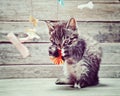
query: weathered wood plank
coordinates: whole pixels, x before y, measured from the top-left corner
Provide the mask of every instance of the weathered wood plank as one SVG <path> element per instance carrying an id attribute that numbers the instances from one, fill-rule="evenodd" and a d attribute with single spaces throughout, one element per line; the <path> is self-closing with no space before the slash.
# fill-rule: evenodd
<path id="1" fill-rule="evenodd" d="M 89 93 L 89 96 L 96 96 L 94 95 L 99 94 L 99 96 L 119 96 L 120 92 L 119 93 L 120 88 L 119 85 L 119 81 L 120 79 L 115 79 L 117 78 L 111 79 L 112 78 L 107 79 L 109 78 L 103 78 L 99 80 L 101 81 L 99 85 L 93 87 L 89 87 L 82 89 L 71 88 L 71 87 L 63 85 L 64 86 L 59 86 L 55 85 L 56 78 L 42 78 L 38 79 L 6 79 L 0 80 L 1 85 L 0 88 L 1 89 L 0 96 L 16 96 L 16 94 L 19 95 L 17 94 L 24 96 L 32 96 L 36 95 L 37 96 L 42 94 L 44 96 L 49 96 L 51 94 L 52 96 L 56 96 L 55 95 L 58 94 L 57 96 L 66 96 L 67 93 L 67 96 L 79 96 L 80 93 L 83 96 L 88 96 Z M 118 85 L 113 83 L 118 82 Z M 16 86 L 17 85 L 19 86 Z"/>
<path id="2" fill-rule="evenodd" d="M 82 34 L 89 35 L 89 36 L 94 38 L 96 40 L 100 42 L 120 42 L 120 22 L 117 23 L 113 22 L 78 22 L 79 33 Z"/>
<path id="3" fill-rule="evenodd" d="M 36 79 L 4 79 L 0 80 L 0 96 L 15 96 L 17 95 L 22 96 L 20 95 L 25 96 L 41 96 L 41 93 L 44 96 L 50 96 L 48 95 L 56 96 L 57 93 L 57 96 L 88 96 L 89 93 L 89 96 L 97 96 L 95 95 L 99 94 L 99 96 L 119 96 L 120 92 L 119 89 L 120 91 L 120 82 L 119 84 L 120 79 L 118 78 L 100 78 L 100 84 L 96 86 L 88 87 L 79 89 L 70 87 L 71 86 L 64 86 L 66 85 L 60 86 L 58 84 L 58 86 L 54 83 L 56 80 L 56 78 L 40 78 Z"/>
<path id="4" fill-rule="evenodd" d="M 108 2 L 109 3 L 110 2 L 114 3 L 112 2 L 118 2 L 119 4 L 119 0 L 91 0 L 93 2 L 105 2 L 103 3 Z M 85 2 L 89 2 L 90 0 L 66 0 L 69 1 L 74 1 Z"/>
<path id="5" fill-rule="evenodd" d="M 89 36 L 94 38 L 95 39 L 100 42 L 120 42 L 120 22 L 78 22 L 78 26 L 79 32 L 80 34 L 89 35 Z M 11 32 L 15 33 L 18 37 L 23 37 L 27 36 L 25 34 L 25 30 L 28 28 L 32 28 L 32 25 L 28 22 L 0 22 L 0 42 L 9 42 L 7 38 L 6 39 L 6 35 L 10 32 Z M 40 39 L 39 40 L 35 40 L 35 42 L 47 42 L 45 41 L 49 42 L 49 34 L 48 29 L 45 22 L 41 21 L 38 24 L 37 31 L 38 29 L 37 33 L 40 37 Z M 33 41 L 34 43 L 34 40 Z"/>
<path id="6" fill-rule="evenodd" d="M 28 45 L 27 46 L 30 52 L 30 56 L 25 59 L 23 59 L 19 53 L 15 48 L 13 45 L 9 44 L 1 44 L 0 47 L 1 45 L 0 50 L 0 59 L 1 57 L 0 62 L 2 64 L 36 64 L 34 63 L 39 64 L 45 64 L 47 60 L 48 63 L 50 63 L 50 60 L 48 54 L 48 44 L 41 44 L 37 43 L 39 44 L 30 44 L 30 47 L 29 44 L 24 44 L 26 45 L 24 46 Z"/>
<path id="7" fill-rule="evenodd" d="M 8 33 L 13 32 L 14 33 L 20 38 L 21 38 L 28 36 L 24 34 L 26 34 L 26 30 L 27 28 L 31 28 L 32 30 L 33 27 L 31 23 L 27 22 L 0 22 L 0 42 L 9 42 L 7 38 L 6 37 Z M 38 27 L 36 27 L 37 32 L 36 33 L 40 36 L 40 40 L 36 40 L 35 43 L 36 41 L 39 42 L 43 42 L 47 41 L 48 42 L 49 41 L 48 28 L 45 22 L 41 21 L 38 23 Z"/>
<path id="8" fill-rule="evenodd" d="M 58 8 L 58 20 L 64 20 L 68 18 L 73 17 L 77 18 L 78 21 L 120 21 L 120 3 L 116 4 L 109 4 L 105 3 L 107 4 L 101 3 L 101 4 L 97 2 L 94 2 L 94 7 L 91 11 L 91 9 L 88 9 L 86 8 L 82 10 L 77 8 L 78 5 L 81 4 L 85 4 L 81 2 L 77 0 L 78 1 L 65 0 L 65 6 L 62 8 L 60 5 Z"/>
<path id="9" fill-rule="evenodd" d="M 33 17 L 34 16 L 40 20 L 57 20 L 58 16 L 57 15 L 58 11 L 57 13 L 57 0 L 32 0 L 33 13 Z"/>
<path id="10" fill-rule="evenodd" d="M 30 56 L 26 57 L 28 58 L 23 59 L 19 52 L 16 49 L 12 44 L 6 44 L 2 43 L 4 44 L 0 44 L 0 64 L 41 64 L 39 65 L 44 64 L 52 64 L 52 63 L 49 58 L 48 53 L 48 48 L 50 44 L 51 43 L 40 43 L 32 44 L 34 43 L 29 44 L 25 44 L 25 46 L 27 46 L 30 52 Z M 120 64 L 120 58 L 119 60 L 120 54 L 120 43 L 108 43 L 102 44 L 101 42 L 101 46 L 103 49 L 103 53 L 102 64 Z"/>
<path id="11" fill-rule="evenodd" d="M 76 8 L 78 4 L 83 4 L 88 2 L 90 0 L 81 0 L 83 1 L 77 0 L 65 0 L 65 6 L 62 8 L 57 2 L 57 0 L 22 0 L 21 1 L 17 0 L 12 1 L 6 0 L 0 0 L 0 5 L 1 3 L 0 10 L 0 20 L 6 21 L 7 20 L 27 20 L 28 18 L 31 14 L 36 17 L 40 20 L 58 20 L 65 19 L 72 16 L 76 17 L 78 20 L 87 21 L 119 21 L 120 19 L 120 14 L 119 0 L 103 0 L 97 1 L 99 0 L 93 0 L 93 2 L 95 5 L 94 9 L 92 11 L 88 9 L 86 9 L 82 11 Z"/>
<path id="12" fill-rule="evenodd" d="M 62 66 L 52 65 L 28 65 L 30 66 L 24 65 L 17 65 L 15 66 L 0 66 L 0 79 L 7 78 L 54 78 L 62 76 L 61 77 L 63 76 L 63 68 Z M 118 65 L 110 66 L 112 65 L 104 65 L 106 66 L 101 66 L 99 75 L 101 76 L 99 77 L 105 77 L 109 78 L 110 77 L 119 78 L 120 76 L 120 66 Z"/>
<path id="13" fill-rule="evenodd" d="M 31 14 L 32 15 L 36 17 L 39 17 L 40 21 L 42 19 L 48 20 L 51 19 L 49 20 L 54 20 L 54 18 L 57 19 L 57 1 L 55 0 L 26 0 L 28 1 L 24 0 L 20 0 L 22 1 L 16 0 L 12 1 L 6 0 L 1 0 L 0 2 L 1 6 L 0 7 L 0 11 L 1 15 L 0 16 L 0 20 L 5 20 L 3 21 L 10 20 L 28 20 L 28 18 Z M 51 10 L 52 8 L 52 12 Z"/>
<path id="14" fill-rule="evenodd" d="M 22 20 L 23 18 L 23 20 L 28 18 L 31 13 L 31 0 L 12 0 L 14 1 L 8 0 L 0 0 L 0 20 Z"/>

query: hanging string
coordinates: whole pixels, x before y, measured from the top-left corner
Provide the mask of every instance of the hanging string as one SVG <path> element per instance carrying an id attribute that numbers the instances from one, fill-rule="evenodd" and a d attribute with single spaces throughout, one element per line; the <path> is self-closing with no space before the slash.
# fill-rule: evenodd
<path id="1" fill-rule="evenodd" d="M 30 0 L 31 9 L 30 12 L 30 16 L 33 16 L 33 7 L 32 0 Z"/>
<path id="2" fill-rule="evenodd" d="M 64 0 L 58 0 L 59 4 L 62 6 L 64 6 Z"/>

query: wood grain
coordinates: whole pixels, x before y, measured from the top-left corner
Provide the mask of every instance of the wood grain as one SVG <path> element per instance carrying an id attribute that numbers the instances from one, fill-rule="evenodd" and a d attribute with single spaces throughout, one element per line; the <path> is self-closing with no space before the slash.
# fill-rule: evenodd
<path id="1" fill-rule="evenodd" d="M 57 20 L 58 19 L 57 12 L 58 14 L 57 5 L 57 0 L 32 0 L 33 14 L 33 16 L 39 19 L 40 20 Z"/>
<path id="2" fill-rule="evenodd" d="M 26 57 L 28 58 L 23 59 L 19 52 L 16 49 L 12 44 L 6 44 L 2 43 L 4 44 L 0 44 L 0 63 L 1 65 L 8 64 L 29 64 L 27 65 L 32 64 L 37 64 L 41 65 L 42 63 L 42 65 L 47 64 L 52 64 L 52 63 L 49 58 L 48 53 L 48 48 L 50 44 L 51 43 L 40 43 L 32 44 L 34 43 L 25 44 L 29 50 L 30 52 L 30 56 Z M 102 44 L 102 42 L 100 46 L 103 48 L 103 55 L 102 62 L 103 66 L 105 64 L 112 64 L 110 65 L 114 64 L 112 65 L 116 64 L 120 64 L 120 58 L 119 60 L 120 54 L 120 43 L 108 43 Z"/>
<path id="3" fill-rule="evenodd" d="M 21 1 L 17 0 L 12 1 L 6 0 L 0 0 L 0 5 L 1 3 L 0 10 L 0 20 L 4 21 L 21 20 L 28 20 L 28 18 L 31 14 L 40 20 L 64 20 L 70 17 L 75 17 L 80 21 L 120 21 L 120 4 L 119 0 L 103 0 L 97 1 L 99 0 L 93 0 L 93 2 L 95 6 L 92 10 L 88 9 L 85 9 L 81 10 L 76 7 L 80 4 L 84 4 L 88 2 L 90 0 L 65 0 L 65 6 L 63 7 L 60 6 L 60 4 L 58 4 L 57 0 L 22 0 Z"/>
<path id="4" fill-rule="evenodd" d="M 0 66 L 0 79 L 11 78 L 51 78 L 62 77 L 63 75 L 62 66 L 52 65 L 28 65 L 30 66 L 24 65 L 18 65 L 14 66 Z M 118 65 L 113 66 L 109 65 L 104 65 L 106 66 L 101 66 L 99 75 L 100 77 L 104 77 L 111 78 L 111 77 L 118 78 L 120 77 L 120 66 Z"/>
<path id="5" fill-rule="evenodd" d="M 28 28 L 32 29 L 33 27 L 31 23 L 27 22 L 0 22 L 0 42 L 9 42 L 7 38 L 6 37 L 8 33 L 12 32 L 18 36 L 18 38 L 22 38 L 27 36 L 26 33 L 26 29 Z M 48 28 L 45 22 L 41 21 L 39 23 L 38 21 L 38 26 L 36 28 L 37 32 L 35 32 L 39 35 L 40 39 L 41 40 L 35 40 L 35 42 L 43 42 L 47 41 L 48 42 L 49 41 Z M 32 42 L 31 40 L 30 42 Z M 34 40 L 33 41 L 34 43 Z"/>
<path id="6" fill-rule="evenodd" d="M 12 0 L 14 1 L 8 0 L 0 0 L 0 20 L 24 20 L 28 18 L 31 13 L 31 0 Z"/>
<path id="7" fill-rule="evenodd" d="M 56 96 L 57 93 L 57 96 L 66 96 L 67 93 L 67 96 L 80 96 L 81 93 L 81 96 L 88 96 L 89 93 L 89 96 L 96 96 L 96 94 L 99 94 L 99 96 L 119 96 L 120 92 L 119 89 L 120 91 L 120 82 L 119 84 L 120 79 L 118 78 L 100 78 L 100 84 L 96 86 L 88 87 L 79 89 L 70 87 L 71 86 L 67 85 L 69 86 L 65 85 L 62 86 L 58 85 L 55 84 L 56 78 L 40 78 L 34 79 L 36 78 L 33 78 L 29 79 L 4 79 L 0 80 L 0 96 L 15 96 L 17 95 L 22 96 L 20 95 L 25 96 L 41 96 L 41 93 L 44 96 L 48 96 L 53 95 L 51 96 Z"/>
<path id="8" fill-rule="evenodd" d="M 58 7 L 58 20 L 64 20 L 68 18 L 73 17 L 77 18 L 78 21 L 120 21 L 120 3 L 116 4 L 107 4 L 94 2 L 94 8 L 92 9 L 86 9 L 88 8 L 82 9 L 83 10 L 77 8 L 78 5 L 83 4 L 85 4 L 81 2 L 77 0 L 78 1 L 75 1 L 65 0 L 65 4 L 64 8 L 61 8 L 61 6 Z"/>
<path id="9" fill-rule="evenodd" d="M 0 11 L 1 15 L 0 13 L 0 20 L 6 21 L 9 20 L 28 20 L 29 16 L 32 15 L 39 19 L 40 20 L 54 20 L 54 18 L 57 19 L 57 1 L 55 0 L 26 0 L 28 1 L 24 0 L 20 0 L 22 1 L 16 0 L 12 1 L 6 0 L 1 0 L 0 3 L 1 4 Z"/>
<path id="10" fill-rule="evenodd" d="M 103 43 L 104 42 L 120 42 L 120 22 L 78 22 L 78 24 L 79 34 L 90 35 L 88 36 L 92 37 L 98 41 Z M 6 37 L 7 34 L 11 32 L 15 33 L 19 38 L 27 36 L 26 35 L 25 36 L 26 32 L 25 30 L 28 28 L 32 28 L 32 25 L 28 22 L 0 22 L 0 42 L 9 42 L 7 38 Z M 45 22 L 44 21 L 40 21 L 38 24 L 38 27 L 35 29 L 37 29 L 37 33 L 40 37 L 40 39 L 38 40 L 34 40 L 29 42 L 49 42 L 49 34 L 48 29 Z"/>
<path id="11" fill-rule="evenodd" d="M 98 3 L 103 2 L 104 3 L 109 2 L 107 3 L 111 2 L 113 3 L 114 2 L 120 3 L 119 2 L 119 0 L 91 0 L 93 2 L 100 2 Z M 91 1 L 89 0 L 65 0 L 68 1 L 74 1 L 85 2 L 83 3 L 88 2 Z"/>
<path id="12" fill-rule="evenodd" d="M 120 43 L 120 30 L 120 0 L 92 0 L 95 7 L 91 10 L 86 8 L 82 10 L 78 9 L 77 6 L 81 4 L 85 4 L 91 0 L 64 0 L 65 4 L 64 7 L 60 7 L 62 6 L 55 0 L 4 0 L 0 0 L 0 79 L 7 78 L 54 78 L 58 77 L 63 76 L 62 71 L 62 66 L 57 66 L 53 64 L 50 60 L 48 55 L 49 39 L 48 29 L 44 21 L 45 20 L 56 21 L 63 20 L 67 20 L 72 17 L 75 17 L 78 22 L 79 32 L 81 34 L 90 35 L 88 36 L 92 37 L 101 43 L 102 41 L 101 46 L 103 49 L 103 55 L 102 62 L 99 75 L 101 76 L 99 77 L 106 77 L 119 78 L 120 76 Z M 37 33 L 40 37 L 40 39 L 39 40 L 35 39 L 30 41 L 31 42 L 25 42 L 25 46 L 27 46 L 30 51 L 31 55 L 27 58 L 23 59 L 19 53 L 12 44 L 11 45 L 6 37 L 6 36 L 9 32 L 13 32 L 17 36 L 20 38 L 22 37 L 26 37 L 26 31 L 24 31 L 28 28 L 33 28 L 33 27 L 28 21 L 30 15 L 34 16 L 35 18 L 39 19 L 38 27 L 36 29 L 38 30 Z"/>

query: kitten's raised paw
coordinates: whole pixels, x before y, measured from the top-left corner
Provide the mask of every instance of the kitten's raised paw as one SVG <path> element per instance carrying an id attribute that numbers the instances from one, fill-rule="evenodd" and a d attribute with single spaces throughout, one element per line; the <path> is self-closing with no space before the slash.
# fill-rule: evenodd
<path id="1" fill-rule="evenodd" d="M 59 78 L 61 79 L 57 79 L 55 83 L 58 85 L 72 85 L 74 84 L 70 82 L 69 79 L 65 78 Z"/>
<path id="2" fill-rule="evenodd" d="M 70 48 L 67 46 L 63 48 L 62 51 L 62 55 L 64 59 L 70 57 Z"/>
<path id="3" fill-rule="evenodd" d="M 51 56 L 58 57 L 59 55 L 57 47 L 53 45 L 52 44 L 49 48 L 49 56 Z"/>

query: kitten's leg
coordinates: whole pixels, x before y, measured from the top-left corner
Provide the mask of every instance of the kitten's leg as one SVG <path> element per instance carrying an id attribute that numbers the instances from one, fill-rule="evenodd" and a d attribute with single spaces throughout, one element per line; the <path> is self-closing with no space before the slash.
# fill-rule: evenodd
<path id="1" fill-rule="evenodd" d="M 58 80 L 55 82 L 57 85 L 73 85 L 73 82 L 70 81 L 70 78 L 65 78 L 67 77 L 63 78 L 56 79 Z"/>
<path id="2" fill-rule="evenodd" d="M 80 78 L 77 82 L 78 85 L 82 88 L 89 86 L 97 85 L 99 81 L 98 78 L 98 72 L 94 72 L 93 70 L 87 69 L 90 67 L 82 66 L 82 70 Z"/>
<path id="3" fill-rule="evenodd" d="M 84 79 L 84 76 L 80 76 L 80 79 L 76 80 L 73 87 L 76 88 L 81 89 L 79 88 L 83 88 L 89 86 L 89 85 L 85 79 L 86 77 Z M 77 78 L 76 77 L 76 79 L 77 79 Z"/>
<path id="4" fill-rule="evenodd" d="M 74 85 L 74 79 L 71 75 L 68 69 L 69 69 L 68 66 L 68 64 L 66 62 L 63 66 L 64 78 L 61 78 L 57 79 L 56 84 L 63 85 Z"/>
<path id="5" fill-rule="evenodd" d="M 55 82 L 56 84 L 62 85 L 62 84 L 69 84 L 70 86 L 72 84 L 70 80 L 68 75 L 67 69 L 66 69 L 67 67 L 66 64 L 64 64 L 66 66 L 63 68 L 64 69 L 64 75 L 65 75 L 65 78 L 59 78 L 59 79 L 57 79 L 57 81 Z M 50 56 L 54 56 L 55 57 L 59 56 L 58 50 L 56 46 L 52 45 L 49 47 L 49 54 Z M 65 68 L 66 67 L 66 68 Z"/>

